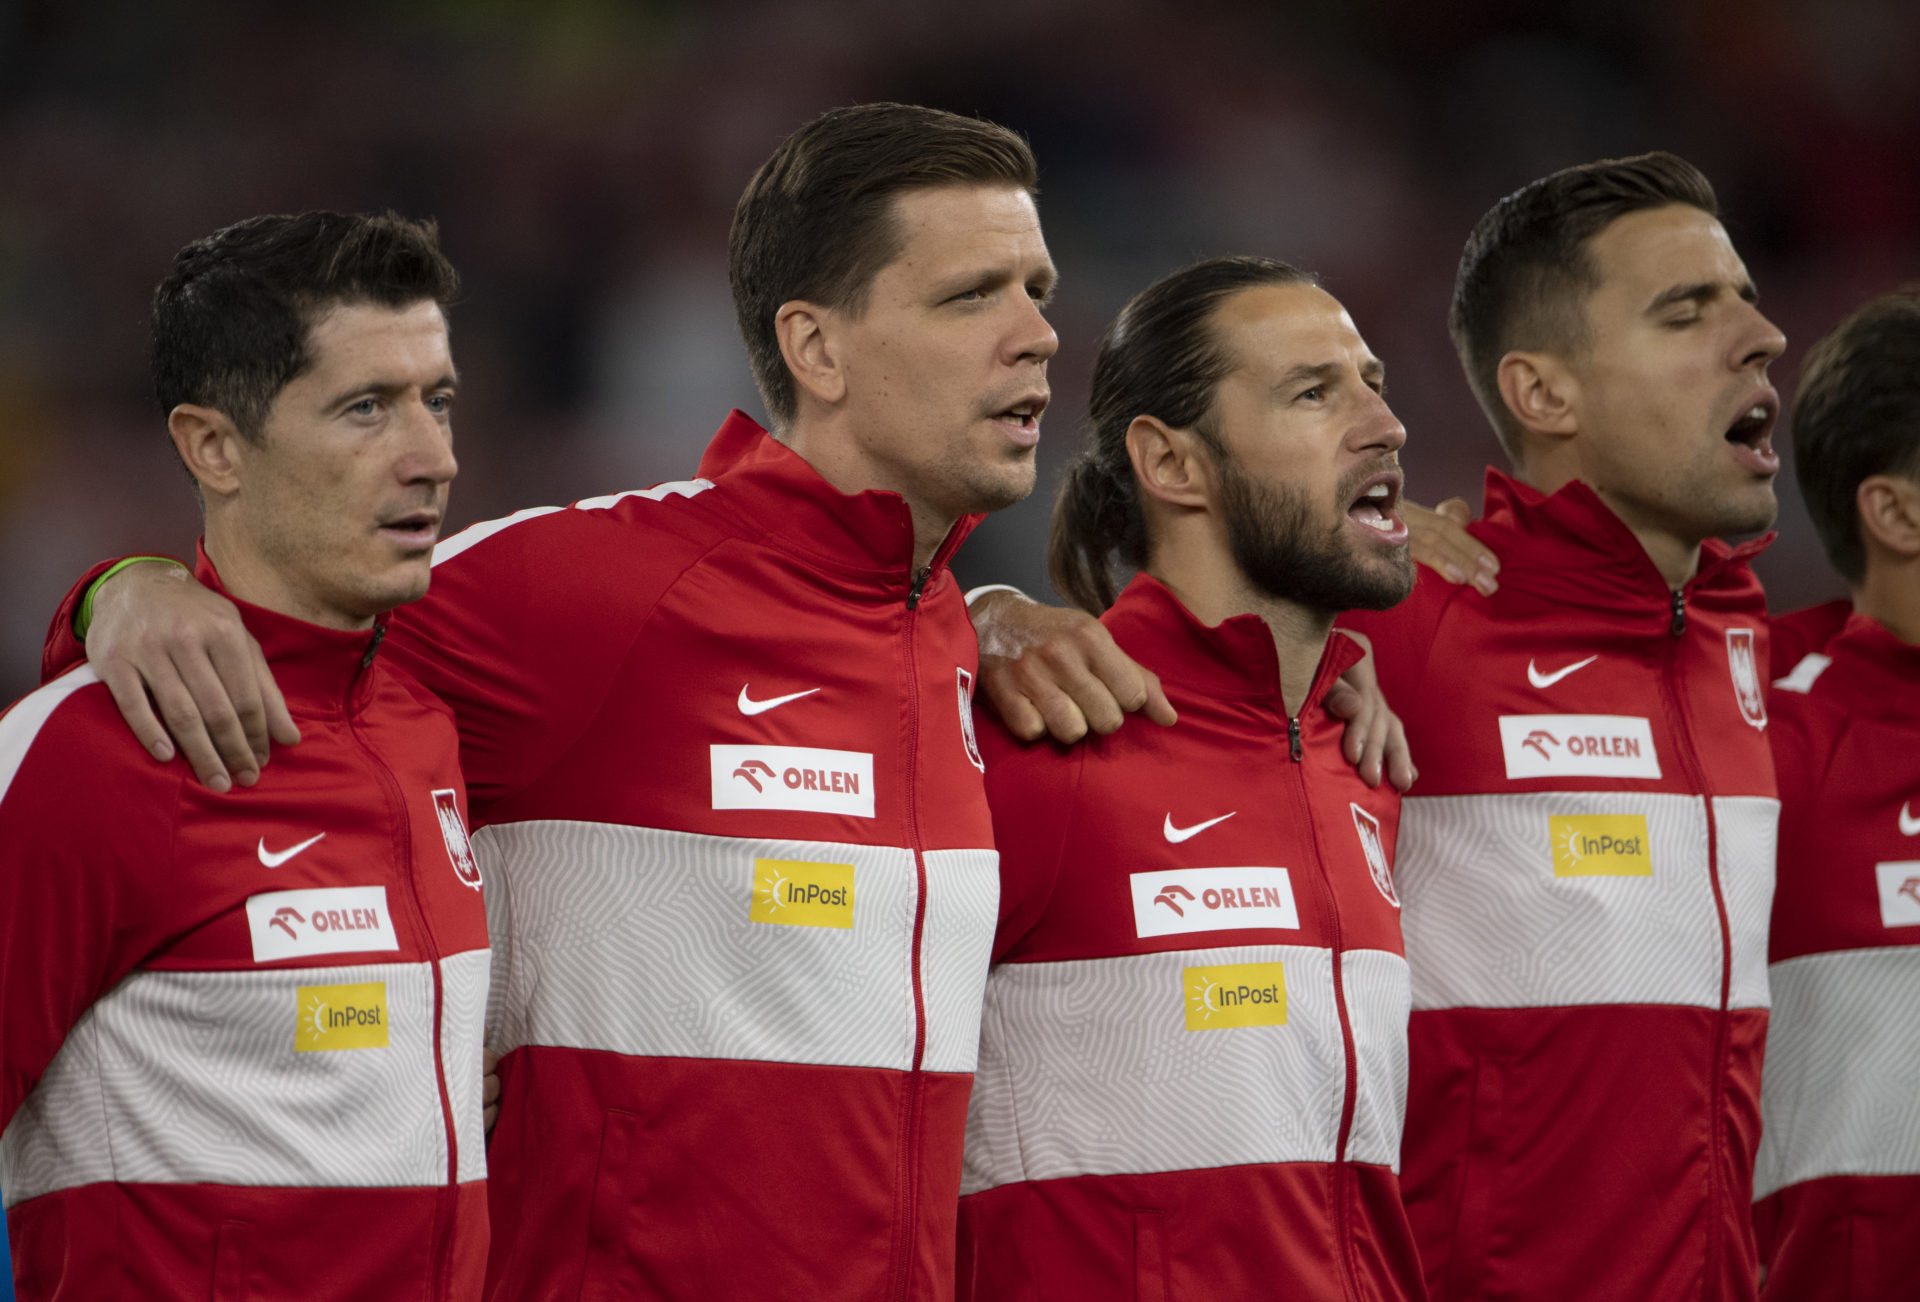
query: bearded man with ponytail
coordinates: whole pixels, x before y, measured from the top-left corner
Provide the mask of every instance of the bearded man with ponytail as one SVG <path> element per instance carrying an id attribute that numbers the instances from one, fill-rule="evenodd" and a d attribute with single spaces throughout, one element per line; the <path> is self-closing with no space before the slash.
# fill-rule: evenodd
<path id="1" fill-rule="evenodd" d="M 1095 366 L 1087 448 L 1069 470 L 1053 516 L 1050 558 L 1055 586 L 1102 621 L 1121 649 L 1158 676 L 1181 721 L 1164 729 L 1137 718 L 1072 748 L 1048 740 L 1027 747 L 996 722 L 980 735 L 1002 871 L 1001 910 L 961 1181 L 960 1298 L 1043 1296 L 1376 1299 L 1422 1298 L 1420 1268 L 1397 1182 L 1411 992 L 1391 874 L 1399 801 L 1391 786 L 1368 787 L 1341 753 L 1340 723 L 1315 706 L 1362 649 L 1331 628 L 1338 612 L 1395 605 L 1413 584 L 1396 456 L 1407 435 L 1382 398 L 1383 370 L 1340 305 L 1305 272 L 1264 258 L 1204 261 L 1164 278 L 1132 300 L 1106 334 Z M 1120 591 L 1115 566 L 1138 571 Z"/>

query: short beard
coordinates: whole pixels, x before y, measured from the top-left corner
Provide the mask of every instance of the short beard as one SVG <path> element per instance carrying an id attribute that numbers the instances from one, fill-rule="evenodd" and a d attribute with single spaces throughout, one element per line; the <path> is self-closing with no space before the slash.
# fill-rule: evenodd
<path id="1" fill-rule="evenodd" d="M 1263 594 L 1327 614 L 1356 609 L 1385 610 L 1406 598 L 1416 579 L 1409 549 L 1402 547 L 1369 564 L 1342 535 L 1343 527 L 1316 537 L 1312 530 L 1313 510 L 1304 492 L 1289 486 L 1273 486 L 1257 482 L 1244 473 L 1237 458 L 1224 450 L 1215 456 L 1220 488 L 1219 505 L 1234 560 L 1243 576 Z M 1376 470 L 1370 468 L 1341 486 L 1341 492 L 1357 496 L 1360 484 Z"/>

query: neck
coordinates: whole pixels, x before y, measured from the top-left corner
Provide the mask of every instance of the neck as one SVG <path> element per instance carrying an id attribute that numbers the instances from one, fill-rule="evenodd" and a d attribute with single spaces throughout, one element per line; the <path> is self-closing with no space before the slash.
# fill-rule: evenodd
<path id="1" fill-rule="evenodd" d="M 1229 556 L 1195 556 L 1176 548 L 1159 549 L 1146 567 L 1148 573 L 1165 585 L 1193 615 L 1211 627 L 1239 615 L 1254 614 L 1262 618 L 1274 640 L 1279 667 L 1283 705 L 1289 717 L 1297 716 L 1304 707 L 1333 625 L 1334 613 L 1316 610 L 1261 592 L 1247 582 Z"/>
<path id="2" fill-rule="evenodd" d="M 883 465 L 865 452 L 850 432 L 831 419 L 810 416 L 804 412 L 774 436 L 796 454 L 837 491 L 850 495 L 871 491 L 892 492 L 906 500 L 913 525 L 914 543 L 912 569 L 917 574 L 929 564 L 959 518 L 933 507 L 899 485 Z"/>
<path id="3" fill-rule="evenodd" d="M 1685 540 L 1607 490 L 1586 481 L 1600 499 L 1633 534 L 1670 589 L 1678 590 L 1693 578 L 1698 569 L 1702 540 Z M 1563 468 L 1529 463 L 1524 467 L 1515 467 L 1514 477 L 1545 495 L 1551 495 L 1581 476 Z"/>
<path id="4" fill-rule="evenodd" d="M 1900 640 L 1911 645 L 1920 645 L 1920 557 L 1894 558 L 1870 554 L 1863 582 L 1852 590 L 1855 611 L 1868 615 Z"/>
<path id="5" fill-rule="evenodd" d="M 228 594 L 236 599 L 288 617 L 335 630 L 358 631 L 373 627 L 374 618 L 353 616 L 304 596 L 285 582 L 269 563 L 210 508 L 205 519 L 204 548 Z"/>

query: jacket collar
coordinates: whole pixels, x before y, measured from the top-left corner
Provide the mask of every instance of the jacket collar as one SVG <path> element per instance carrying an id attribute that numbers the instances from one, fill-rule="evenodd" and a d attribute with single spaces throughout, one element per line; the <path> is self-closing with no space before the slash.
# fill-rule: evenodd
<path id="1" fill-rule="evenodd" d="M 1823 686 L 1829 682 L 1851 702 L 1875 714 L 1920 715 L 1920 647 L 1904 642 L 1868 615 L 1855 612 L 1823 650 L 1833 660 L 1819 679 Z"/>
<path id="2" fill-rule="evenodd" d="M 799 554 L 818 566 L 854 576 L 875 579 L 904 593 L 913 581 L 914 530 L 910 510 L 900 494 L 878 490 L 847 494 L 839 492 L 795 452 L 778 441 L 743 412 L 732 410 L 703 455 L 699 475 L 725 491 L 719 497 L 731 505 L 735 519 L 762 537 L 778 536 L 782 548 Z M 976 514 L 957 520 L 931 561 L 929 589 L 949 564 L 951 556 L 985 516 Z"/>
<path id="3" fill-rule="evenodd" d="M 1233 616 L 1216 626 L 1207 625 L 1189 611 L 1167 587 L 1143 571 L 1134 577 L 1101 620 L 1128 652 L 1163 676 L 1208 699 L 1253 699 L 1271 703 L 1282 715 L 1280 668 L 1271 630 L 1257 614 Z M 1337 678 L 1365 654 L 1353 639 L 1336 632 L 1329 637 L 1301 713 L 1316 707 Z"/>
<path id="4" fill-rule="evenodd" d="M 1489 466 L 1485 481 L 1483 521 L 1472 530 L 1500 554 L 1500 583 L 1576 605 L 1646 609 L 1649 600 L 1665 604 L 1672 591 L 1635 534 L 1587 484 L 1576 479 L 1549 496 Z M 1703 542 L 1698 570 L 1684 587 L 1689 596 L 1714 589 L 1758 587 L 1746 564 L 1777 536 L 1771 533 L 1734 547 L 1714 538 Z"/>
<path id="5" fill-rule="evenodd" d="M 385 632 L 386 614 L 377 617 L 375 629 L 347 632 L 319 626 L 240 600 L 224 587 L 201 541 L 196 550 L 195 575 L 203 585 L 233 601 L 249 633 L 258 641 L 291 712 L 317 717 L 344 717 L 350 705 L 361 704 L 368 690 L 361 676 Z"/>

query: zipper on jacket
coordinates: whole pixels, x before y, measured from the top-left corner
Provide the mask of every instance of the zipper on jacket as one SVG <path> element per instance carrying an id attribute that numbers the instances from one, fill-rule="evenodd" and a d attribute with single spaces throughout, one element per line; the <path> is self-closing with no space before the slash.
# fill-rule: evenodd
<path id="1" fill-rule="evenodd" d="M 917 793 L 919 729 L 919 692 L 916 641 L 918 603 L 934 567 L 927 565 L 914 575 L 907 597 L 904 635 L 908 693 L 906 717 L 907 759 L 904 785 L 906 824 L 916 875 L 916 898 L 911 947 L 911 972 L 915 1033 L 913 1054 L 906 1084 L 907 1099 L 902 1131 L 902 1163 L 906 1181 L 904 1213 L 896 1237 L 897 1266 L 890 1296 L 903 1301 L 911 1295 L 912 1266 L 916 1253 L 920 1167 L 917 1138 L 920 1128 L 922 1069 L 927 1030 L 922 970 L 924 929 L 927 906 L 928 880 L 918 820 Z"/>
<path id="2" fill-rule="evenodd" d="M 411 821 L 407 814 L 404 794 L 384 758 L 361 736 L 353 706 L 353 694 L 360 689 L 386 631 L 384 625 L 376 625 L 374 635 L 361 663 L 361 669 L 347 689 L 345 713 L 348 730 L 366 756 L 388 798 L 390 816 L 401 833 L 399 849 L 407 886 L 405 896 L 420 930 L 433 983 L 433 1058 L 448 1156 L 447 1181 L 440 1191 L 441 1214 L 437 1218 L 431 1247 L 429 1297 L 441 1297 L 447 1284 L 444 1274 L 458 1196 L 458 1145 L 444 1059 L 444 1028 L 445 1006 L 440 949 L 421 901 L 416 861 L 412 852 Z"/>
<path id="3" fill-rule="evenodd" d="M 1358 1270 L 1353 1257 L 1351 1167 L 1346 1157 L 1357 1105 L 1357 1051 L 1347 999 L 1343 968 L 1343 934 L 1337 893 L 1329 879 L 1326 860 L 1307 787 L 1308 776 L 1299 763 L 1302 755 L 1299 716 L 1288 716 L 1289 749 L 1294 761 L 1291 783 L 1313 847 L 1313 857 L 1318 870 L 1314 877 L 1324 897 L 1328 920 L 1330 965 L 1334 1000 L 1342 1041 L 1344 1068 L 1342 1103 L 1330 1176 L 1335 1204 L 1335 1245 L 1340 1257 L 1343 1293 L 1350 1298 L 1358 1297 Z"/>
<path id="4" fill-rule="evenodd" d="M 1726 1195 L 1723 1177 L 1725 1134 L 1725 1093 L 1730 1035 L 1731 961 L 1731 928 L 1719 871 L 1717 822 L 1712 795 L 1693 743 L 1691 723 L 1683 708 L 1679 688 L 1679 663 L 1683 644 L 1678 640 L 1685 629 L 1684 592 L 1676 588 L 1672 593 L 1670 634 L 1672 638 L 1665 677 L 1668 715 L 1674 722 L 1682 764 L 1691 786 L 1699 793 L 1706 822 L 1707 869 L 1719 928 L 1721 948 L 1721 981 L 1711 1066 L 1709 1168 L 1709 1206 L 1706 1221 L 1708 1270 L 1718 1270 L 1723 1232 L 1721 1214 Z"/>

